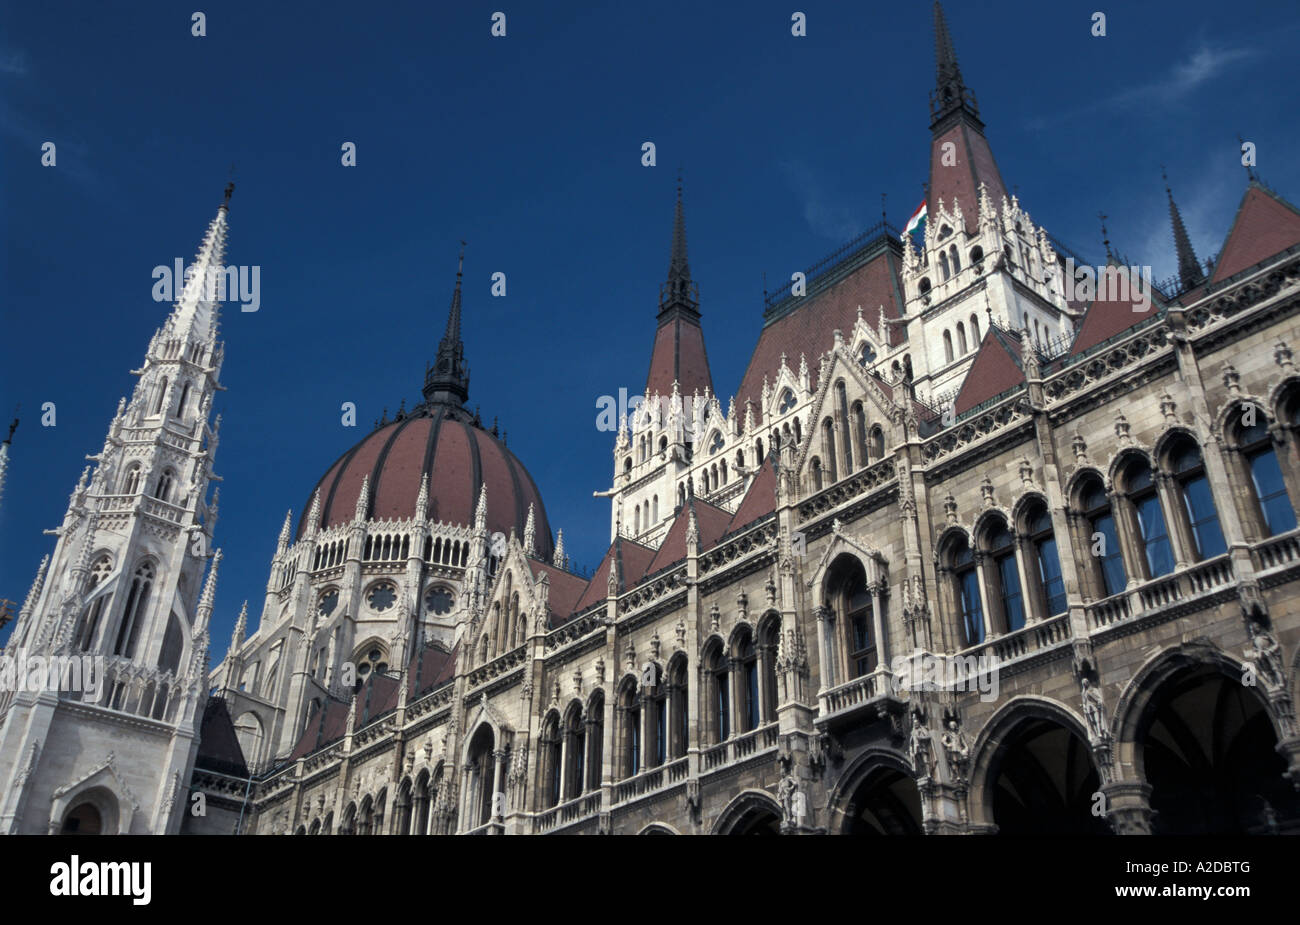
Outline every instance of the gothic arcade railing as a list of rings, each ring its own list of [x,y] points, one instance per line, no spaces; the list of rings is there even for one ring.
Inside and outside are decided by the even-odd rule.
[[[600,811],[601,795],[598,790],[565,802],[537,816],[534,825],[535,832],[541,833],[594,816]]]

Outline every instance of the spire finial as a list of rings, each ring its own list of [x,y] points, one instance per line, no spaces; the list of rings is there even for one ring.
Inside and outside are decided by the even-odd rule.
[[[965,86],[941,4],[937,0],[934,4],[934,20],[936,51],[936,88],[931,98],[932,125],[953,111],[964,110],[978,121],[978,107],[973,93]]]
[[[469,373],[464,362],[464,348],[461,334],[463,263],[466,242],[461,240],[456,279],[445,331],[434,363],[426,372],[423,393],[428,402],[462,407],[468,396]]]
[[[220,208],[224,210],[228,209],[231,197],[235,188],[235,184],[231,181],[225,186],[223,201]]]
[[[1174,238],[1181,285],[1184,290],[1189,289],[1203,281],[1205,277],[1191,244],[1189,237],[1168,183],[1167,175],[1162,164],[1161,170],[1165,185],[1169,205],[1172,229]]]
[[[1105,222],[1109,217],[1100,211],[1097,213],[1101,224],[1101,230],[1103,237],[1103,244],[1108,258],[1112,257],[1107,228]]]

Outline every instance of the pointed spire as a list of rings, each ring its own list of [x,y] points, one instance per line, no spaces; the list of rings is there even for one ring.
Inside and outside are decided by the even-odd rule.
[[[965,86],[941,4],[937,0],[934,4],[934,18],[936,57],[936,88],[931,97],[932,124],[953,112],[964,110],[978,122],[978,108],[973,91]]]
[[[465,242],[462,240],[455,285],[444,335],[439,345],[434,364],[426,372],[423,394],[428,402],[462,407],[468,398],[469,372],[464,362],[464,348],[461,336],[463,265]]]
[[[213,555],[212,561],[197,609],[194,634],[197,635],[206,631],[214,605],[217,579],[219,566],[222,558],[222,550],[216,549]]]
[[[245,600],[242,605],[232,635],[230,647],[231,654],[236,653],[245,641],[247,629],[247,601]]]
[[[1162,174],[1168,199],[1173,234],[1174,238],[1181,285],[1185,289],[1189,289],[1203,281],[1205,277],[1193,249],[1179,210],[1174,200],[1163,165]]]
[[[354,510],[354,520],[358,522],[365,520],[368,511],[370,490],[369,485],[369,474],[363,475],[363,481]]]
[[[475,532],[481,532],[486,531],[487,523],[487,498],[486,483],[481,485],[475,513]]]
[[[557,567],[563,569],[567,569],[567,558],[565,554],[563,534],[562,528],[557,531],[557,536],[553,559],[553,564]]]
[[[690,281],[684,213],[682,178],[679,170],[678,178],[673,230],[668,278],[670,283],[682,280]]]
[[[210,342],[215,340],[219,326],[220,301],[228,228],[228,203],[234,184],[228,184],[223,201],[206,231],[192,264],[185,272],[184,286],[163,329],[173,336],[180,336],[191,342]],[[173,286],[180,286],[182,281],[173,281]]]
[[[414,514],[415,518],[423,520],[427,515],[428,505],[428,494],[429,472],[423,472],[421,478],[420,488],[417,497]]]
[[[681,177],[679,171],[674,216],[674,221],[670,252],[670,263],[666,281],[661,288],[659,317],[661,325],[681,313],[698,323],[698,289],[691,277],[688,259]]]
[[[535,535],[535,523],[534,506],[530,502],[524,531],[523,546],[524,553],[529,556],[534,555],[535,549],[534,545]]]
[[[42,559],[36,576],[20,611],[20,618],[32,612],[44,586],[50,559],[48,553]]]
[[[291,538],[292,522],[292,510],[288,509],[277,542],[277,555],[283,554],[287,549]]]

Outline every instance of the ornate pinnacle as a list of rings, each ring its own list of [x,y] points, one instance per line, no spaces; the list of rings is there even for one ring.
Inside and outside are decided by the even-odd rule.
[[[316,532],[319,527],[321,514],[321,505],[320,490],[318,487],[314,494],[308,516],[306,527],[306,532],[310,534]]]
[[[230,649],[232,654],[236,653],[245,640],[247,628],[247,602],[246,599],[243,603],[232,634]]]
[[[475,528],[476,532],[486,531],[487,507],[487,501],[486,482],[481,487],[475,513]]]
[[[557,530],[557,536],[553,558],[553,563],[557,568],[565,569],[567,565],[564,547],[563,533],[562,529]]]
[[[34,609],[37,600],[43,588],[49,564],[50,557],[47,553],[42,559],[36,576],[20,611],[20,618],[31,613]]]
[[[291,526],[292,510],[290,509],[286,514],[277,542],[277,555],[281,554],[287,550],[290,541],[291,533]]]
[[[534,555],[535,528],[535,518],[533,505],[530,503],[524,530],[523,547],[525,555]]]
[[[367,473],[363,478],[363,482],[358,497],[355,508],[354,519],[359,522],[365,520],[369,505],[369,477]]]
[[[428,489],[429,473],[422,473],[420,487],[417,498],[414,515],[417,519],[423,519],[427,516],[428,502]]]

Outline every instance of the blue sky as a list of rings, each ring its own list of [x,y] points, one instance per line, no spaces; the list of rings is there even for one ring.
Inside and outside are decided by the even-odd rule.
[[[235,164],[229,263],[261,266],[262,309],[224,312],[223,429],[215,470],[224,478],[216,542],[225,552],[214,621],[214,661],[222,655],[242,599],[259,613],[276,536],[287,508],[298,515],[319,475],[387,409],[414,402],[444,326],[459,240],[467,240],[464,340],[472,374],[470,404],[497,418],[543,492],[552,526],[564,528],[568,552],[593,567],[608,543],[608,503],[590,497],[612,478],[612,436],[596,430],[597,398],[643,387],[660,285],[667,271],[675,168],[684,167],[689,245],[715,383],[725,402],[737,385],[760,330],[763,277],[783,281],[878,221],[884,192],[890,221],[900,226],[918,203],[928,164],[928,94],[935,78],[930,4],[493,3],[291,5],[205,2],[207,37],[190,36],[191,4],[4,4],[0,23],[0,414],[23,406],[0,513],[0,597],[22,601],[77,480],[169,306],[151,301],[152,267],[192,256]],[[1160,169],[1165,165],[1199,256],[1217,252],[1245,185],[1235,137],[1256,142],[1261,176],[1290,199],[1300,199],[1295,49],[1300,13],[1291,1],[1109,3],[1106,38],[1089,34],[1094,3],[950,2],[947,15],[967,84],[974,88],[1004,178],[1036,220],[1088,258],[1102,254],[1096,212],[1106,211],[1113,244],[1162,279],[1176,272]],[[341,402],[356,402],[360,427],[340,426]],[[807,13],[808,37],[790,36],[791,10]],[[489,36],[492,11],[507,13],[507,37]],[[507,273],[507,297],[489,297],[490,275]],[[40,166],[41,142],[57,143],[57,167]],[[657,144],[658,167],[641,167],[641,142]],[[55,401],[58,426],[40,427],[39,407]],[[342,142],[357,144],[357,167],[340,166]]]

